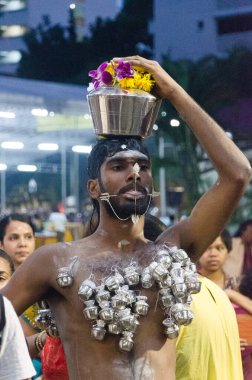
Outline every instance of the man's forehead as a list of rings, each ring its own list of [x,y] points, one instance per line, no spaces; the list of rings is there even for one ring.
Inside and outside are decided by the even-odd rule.
[[[126,160],[130,159],[135,160],[145,160],[150,161],[148,157],[148,156],[141,152],[133,150],[128,150],[124,151],[120,151],[116,153],[112,156],[107,157],[104,163],[109,163],[107,162],[113,161],[117,159],[122,160]]]

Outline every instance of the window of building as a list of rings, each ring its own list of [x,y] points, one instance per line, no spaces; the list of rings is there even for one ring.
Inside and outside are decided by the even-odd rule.
[[[202,31],[204,28],[204,21],[200,20],[197,22],[197,27],[199,31]]]
[[[22,25],[12,25],[6,26],[8,25],[4,25],[0,26],[0,37],[3,38],[9,38],[20,37],[24,35],[28,32],[28,28],[26,26]]]
[[[6,12],[17,11],[23,9],[27,7],[27,0],[0,0],[0,12]]]
[[[234,33],[250,31],[252,30],[252,14],[248,14],[244,15],[239,15],[220,18],[217,21],[218,35]]]

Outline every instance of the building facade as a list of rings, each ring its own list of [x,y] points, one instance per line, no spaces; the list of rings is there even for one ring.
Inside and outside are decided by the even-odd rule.
[[[252,0],[166,0],[154,0],[154,18],[150,28],[154,36],[154,48],[155,58],[159,60],[164,54],[168,54],[172,60],[186,59],[197,60],[206,55],[212,54],[221,56],[226,54],[235,46],[245,46],[252,50]]]
[[[82,39],[84,35],[88,35],[90,25],[94,22],[97,17],[108,18],[114,18],[120,9],[121,5],[121,0],[67,0],[0,0],[0,73],[14,73],[21,58],[21,50],[25,50],[26,47],[24,43],[23,38],[31,28],[37,27],[42,21],[42,16],[49,16],[52,26],[58,23],[64,26],[68,26],[71,11],[75,25],[78,39]]]

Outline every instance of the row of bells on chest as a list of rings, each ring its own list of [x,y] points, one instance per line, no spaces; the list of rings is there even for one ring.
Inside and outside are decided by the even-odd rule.
[[[85,307],[83,311],[85,318],[89,320],[94,320],[98,318],[98,317],[105,322],[109,322],[115,319],[123,323],[125,317],[130,319],[128,311],[132,310],[135,315],[139,316],[143,316],[147,315],[149,309],[149,305],[146,301],[148,297],[142,296],[136,296],[133,304],[123,297],[118,294],[113,297],[111,302],[109,301],[101,301],[98,306],[94,300],[85,301]],[[131,308],[128,308],[127,305],[131,305]]]
[[[144,269],[141,275],[132,274],[135,280],[134,286],[135,285],[141,284],[143,288],[149,288],[153,286],[154,282],[156,282],[160,289],[171,287],[174,296],[179,297],[183,297],[189,294],[199,293],[201,284],[198,280],[197,274],[190,272],[182,276],[171,276],[162,264],[154,263],[152,266],[152,273],[149,268]],[[88,279],[84,281],[79,288],[78,294],[82,301],[86,301],[95,295],[96,302],[106,301],[110,299],[111,293],[109,292],[117,291],[121,286],[125,284],[123,277],[119,273],[106,279],[103,286],[97,287],[94,282]],[[132,284],[127,281],[126,281],[127,286]],[[153,269],[154,265],[156,269]]]
[[[196,270],[195,264],[191,262],[186,252],[182,249],[175,247],[168,248],[164,246],[158,249],[155,259],[151,264],[142,271],[141,275],[138,267],[134,264],[123,269],[123,276],[117,272],[114,276],[109,276],[105,281],[106,288],[110,291],[114,291],[123,283],[130,285],[138,285],[141,280],[141,282],[143,287],[147,288],[152,286],[154,281],[164,281],[168,274],[169,270],[172,270],[174,263],[186,267],[191,271],[195,272]],[[70,267],[63,267],[58,270],[57,282],[60,287],[67,287],[72,285],[73,279],[72,271]],[[87,292],[86,299],[91,298],[90,289]],[[84,288],[85,283],[84,281],[83,286]]]
[[[182,249],[175,247],[168,248],[165,247],[158,249],[155,261],[150,264],[147,268],[145,268],[140,277],[139,269],[135,265],[131,265],[123,269],[124,275],[123,276],[117,272],[114,276],[109,276],[104,283],[109,291],[114,291],[123,283],[130,285],[138,285],[140,281],[144,288],[148,288],[152,286],[154,281],[164,281],[165,277],[167,277],[168,271],[174,263],[178,263],[182,266],[187,265],[190,270],[195,270],[195,266],[191,263],[187,253]],[[68,287],[72,285],[73,281],[73,276],[70,267],[63,267],[58,270],[57,282],[59,287]],[[91,284],[85,284],[85,280],[80,290],[83,294],[83,298],[86,293],[86,300],[91,297],[94,288],[91,285],[91,289],[85,289],[85,285],[89,286]]]
[[[174,282],[169,276],[169,281],[163,282],[161,287],[159,283],[160,292],[163,290],[168,291],[162,295],[161,301],[163,302],[163,306],[167,307],[172,305],[177,299],[181,302],[186,303],[191,303],[191,298],[190,294],[194,294],[200,292],[201,284],[197,277],[191,275],[190,278],[176,278]],[[97,293],[95,295],[95,301],[100,304],[103,302],[110,301],[112,308],[117,309],[123,309],[128,305],[133,303],[134,301],[133,291],[128,290],[126,291],[119,291],[123,288],[118,287],[116,291],[114,296],[111,296],[111,292],[107,290],[100,286],[100,289],[96,289]],[[78,294],[81,300],[85,302],[87,300],[93,295],[95,289],[94,284],[89,280],[85,280],[81,286],[79,290]],[[139,308],[138,307],[139,304],[143,306],[140,301],[135,307]]]

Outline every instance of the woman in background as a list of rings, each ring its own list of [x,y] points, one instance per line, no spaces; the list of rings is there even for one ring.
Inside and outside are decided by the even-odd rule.
[[[12,259],[14,266],[14,271],[35,251],[35,229],[30,217],[22,214],[11,214],[4,217],[0,220],[0,246]],[[37,314],[37,305],[35,304],[26,310],[19,319],[23,329],[25,336],[29,337],[30,336],[38,333],[40,330],[36,327],[35,318]],[[33,359],[33,364],[38,374],[33,378],[35,379],[41,375],[41,361],[39,357]]]

